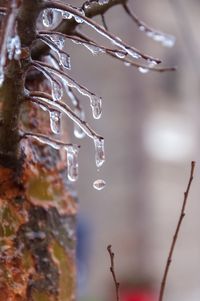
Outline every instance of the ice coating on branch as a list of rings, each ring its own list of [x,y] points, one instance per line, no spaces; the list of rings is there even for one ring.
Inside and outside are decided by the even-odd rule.
[[[67,153],[67,163],[68,179],[71,181],[76,181],[78,178],[79,173],[78,170],[78,147],[76,146],[66,146],[65,149]]]
[[[101,167],[105,161],[105,156],[104,143],[104,139],[101,137],[94,137],[95,153],[95,159],[96,165],[97,167]]]
[[[95,45],[88,44],[86,43],[80,43],[83,45],[94,55],[101,54],[101,53],[105,53],[105,50]]]
[[[77,123],[74,123],[74,136],[79,139],[80,139],[84,138],[86,134],[85,133],[80,127]],[[81,109],[83,108],[76,108],[74,111],[74,112],[83,122],[85,119],[85,114],[83,110]]]
[[[143,25],[142,25],[138,27],[141,31],[145,32],[147,36],[153,39],[154,41],[159,42],[164,46],[169,48],[173,47],[176,41],[176,38],[174,36],[160,32],[149,30],[148,28]]]
[[[43,144],[45,144],[52,147],[53,148],[57,150],[59,150],[62,146],[56,142],[55,142],[51,140],[47,138],[49,137],[45,137],[41,135],[33,134],[33,132],[31,135],[27,135],[32,137],[30,138],[33,138]]]
[[[47,27],[51,27],[53,25],[54,19],[54,9],[50,8],[48,8],[44,10],[42,16],[42,21],[44,26]]]
[[[101,5],[108,4],[109,2],[109,0],[98,0],[98,4]]]
[[[99,190],[99,191],[104,189],[106,185],[106,182],[105,181],[101,179],[98,179],[94,181],[93,184],[94,189]]]
[[[138,70],[141,72],[139,73],[146,74],[151,70],[148,68],[154,68],[157,64],[157,62],[153,60],[149,60],[149,58],[147,61],[148,65],[147,63],[147,68],[143,67],[138,67]]]
[[[60,134],[61,130],[61,113],[58,111],[50,110],[52,111],[49,111],[50,122],[50,126],[51,130],[54,134]]]
[[[53,51],[57,53],[59,61],[59,65],[66,69],[71,69],[71,62],[69,54],[61,50],[64,48],[65,40],[65,38],[61,36],[56,35],[50,36],[52,35],[44,35],[46,36],[42,37],[42,41],[50,47]]]
[[[11,60],[13,59],[18,60],[20,58],[21,52],[21,43],[20,39],[18,35],[13,36],[15,37],[8,37],[7,42],[7,47],[8,59]]]

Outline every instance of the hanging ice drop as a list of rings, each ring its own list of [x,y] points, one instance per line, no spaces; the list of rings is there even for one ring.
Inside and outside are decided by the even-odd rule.
[[[42,19],[43,21],[43,25],[46,27],[51,27],[53,25],[54,17],[54,10],[51,8],[47,8],[49,9],[45,9],[43,12]]]
[[[52,80],[51,79],[52,94],[53,100],[55,101],[59,100],[57,101],[61,100],[61,99],[63,95],[63,91],[61,85],[59,85],[56,81]]]
[[[104,139],[101,137],[96,137],[94,138],[95,150],[95,159],[96,165],[97,167],[101,167],[105,161],[105,156],[104,143]]]
[[[67,69],[71,69],[71,66],[70,57],[67,53],[61,52],[59,55],[59,62],[61,66]]]
[[[76,146],[69,146],[65,148],[67,152],[67,163],[68,179],[71,181],[76,181],[78,178],[78,147]]]
[[[100,191],[101,190],[105,188],[106,184],[106,182],[104,180],[100,179],[96,180],[95,180],[93,184],[93,186],[95,189]]]
[[[95,95],[92,95],[90,99],[90,105],[92,109],[93,116],[95,119],[99,119],[101,117],[102,113],[102,99],[99,97]]]
[[[49,111],[50,119],[50,123],[51,131],[55,134],[60,134],[61,130],[61,112],[55,111]]]

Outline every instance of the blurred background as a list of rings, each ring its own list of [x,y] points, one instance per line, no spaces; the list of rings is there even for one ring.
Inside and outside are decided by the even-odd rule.
[[[200,55],[199,22],[200,0],[151,0],[130,0],[130,5],[136,14],[149,25],[162,31],[176,36],[176,45],[172,48],[167,48],[147,37],[144,33],[139,31],[136,26],[120,6],[113,7],[105,16],[109,30],[144,52],[162,59],[165,66],[179,66],[176,72],[140,74],[136,68],[123,66],[124,64],[105,55],[93,56],[85,48],[78,45],[68,45],[72,56],[72,74],[78,81],[103,98],[103,114],[101,120],[93,121],[87,97],[82,99],[88,122],[105,138],[106,162],[99,172],[95,169],[94,146],[88,138],[78,141],[82,146],[80,153],[80,177],[77,186],[79,198],[78,259],[79,280],[78,285],[79,300],[115,300],[113,283],[109,269],[110,261],[106,248],[111,243],[115,254],[116,273],[123,289],[129,296],[123,300],[136,301],[144,301],[157,300],[151,296],[158,292],[170,245],[180,212],[183,196],[189,177],[191,160],[196,160],[199,164],[200,100]],[[197,163],[194,180],[189,198],[186,215],[177,244],[167,283],[165,300],[172,301],[200,301],[200,220],[199,216],[200,210],[200,169]],[[106,186],[101,192],[93,189],[93,181],[99,178],[106,180]],[[87,31],[98,41],[97,34]],[[75,5],[83,1],[70,1]],[[140,296],[133,298],[134,294]]]

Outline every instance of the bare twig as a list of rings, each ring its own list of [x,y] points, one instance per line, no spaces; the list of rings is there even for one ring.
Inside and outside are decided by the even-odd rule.
[[[189,180],[186,191],[184,193],[184,197],[180,215],[178,221],[176,228],[171,245],[168,256],[161,284],[160,289],[159,296],[158,300],[161,301],[163,300],[164,292],[165,290],[167,277],[169,270],[170,265],[172,261],[173,252],[175,247],[180,229],[183,219],[185,215],[185,210],[187,202],[190,189],[193,178],[195,166],[195,162],[193,160],[191,163],[191,168]]]
[[[107,247],[108,252],[110,256],[110,263],[111,261],[110,271],[112,275],[115,287],[116,293],[116,300],[119,301],[120,297],[119,299],[119,288],[120,284],[117,280],[115,270],[114,261],[114,257],[115,255],[113,251],[112,252],[112,247],[113,246],[109,245]]]

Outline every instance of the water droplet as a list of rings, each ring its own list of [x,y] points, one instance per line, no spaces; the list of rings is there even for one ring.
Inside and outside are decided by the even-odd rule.
[[[175,37],[173,36],[171,36],[167,35],[169,36],[166,35],[163,40],[162,42],[163,46],[171,48],[172,47],[173,47],[176,41]]]
[[[95,189],[100,191],[101,190],[105,188],[106,184],[106,182],[104,180],[100,179],[96,180],[95,180],[93,184],[93,186]]]
[[[51,27],[53,25],[54,19],[54,10],[51,8],[47,8],[49,9],[45,9],[43,12],[42,18],[43,22],[43,25],[46,27]]]
[[[141,72],[139,73],[146,74],[149,72],[149,69],[144,67],[138,67],[138,70]]]
[[[67,163],[68,179],[71,181],[76,181],[78,178],[78,147],[76,146],[67,146],[69,147],[65,147],[65,148],[67,152]]]
[[[95,119],[99,119],[101,117],[102,113],[102,99],[99,97],[95,95],[92,95],[90,99],[90,105],[92,109],[93,115],[93,116]]]
[[[105,156],[104,143],[104,139],[101,137],[94,137],[95,151],[95,159],[96,165],[97,167],[101,167],[105,161]]]
[[[126,54],[127,53],[119,52],[115,52],[115,55],[119,58],[125,58]]]
[[[50,111],[49,110],[50,121],[50,125],[51,131],[55,134],[60,134],[61,128],[61,112],[57,111],[52,111],[54,110]]]

